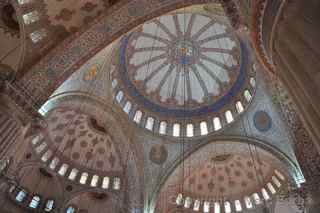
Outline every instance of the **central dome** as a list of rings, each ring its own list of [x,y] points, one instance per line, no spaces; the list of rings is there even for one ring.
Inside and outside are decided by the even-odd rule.
[[[236,37],[232,33],[227,31],[227,27],[222,23],[213,18],[199,14],[183,13],[185,14],[172,14],[166,15],[145,24],[138,29],[138,30],[122,41],[124,53],[125,75],[129,82],[126,83],[133,86],[141,97],[146,101],[150,103],[161,111],[171,110],[178,117],[182,109],[195,109],[214,104],[228,93],[237,80],[239,75],[240,53],[239,43]]]
[[[227,111],[225,108],[231,105],[236,106],[236,102],[241,100],[245,90],[249,91],[252,88],[246,87],[249,65],[247,45],[239,39],[225,18],[220,16],[211,16],[201,13],[185,13],[170,13],[145,23],[121,39],[117,64],[117,72],[112,72],[113,86],[117,102],[123,107],[125,112],[129,114],[131,109],[137,109],[148,112],[151,117],[152,127],[154,122],[175,118],[178,124],[182,120],[205,117],[213,114],[218,117],[221,111]],[[137,116],[130,116],[133,120]]]

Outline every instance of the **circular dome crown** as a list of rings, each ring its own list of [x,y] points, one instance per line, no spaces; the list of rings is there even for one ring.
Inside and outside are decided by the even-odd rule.
[[[246,47],[228,27],[227,23],[216,18],[201,14],[189,13],[175,13],[165,15],[144,24],[127,36],[123,37],[120,43],[118,72],[113,72],[113,86],[116,91],[116,99],[119,103],[123,102],[124,110],[129,114],[133,102],[140,111],[144,111],[156,121],[176,119],[177,123],[183,119],[191,119],[199,117],[206,117],[210,114],[218,115],[226,106],[235,101],[244,89],[247,82],[247,70],[248,59]],[[125,102],[130,101],[129,107]]]

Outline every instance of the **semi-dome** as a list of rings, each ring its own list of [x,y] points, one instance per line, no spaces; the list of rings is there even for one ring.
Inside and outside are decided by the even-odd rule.
[[[116,101],[120,104],[131,119],[150,130],[164,134],[176,136],[185,135],[189,136],[202,135],[214,130],[219,130],[223,124],[232,122],[237,114],[242,113],[252,98],[254,84],[254,80],[250,63],[247,46],[232,29],[223,16],[212,16],[202,13],[180,12],[167,14],[152,20],[142,25],[121,39],[116,64],[116,68],[112,75]],[[200,122],[206,122],[205,129],[201,132]],[[192,124],[192,133],[187,130],[187,124]],[[213,119],[219,118],[219,124],[214,125]],[[175,132],[175,128],[179,128],[179,133]]]

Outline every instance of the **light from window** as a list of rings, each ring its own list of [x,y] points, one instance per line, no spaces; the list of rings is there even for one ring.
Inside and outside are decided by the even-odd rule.
[[[79,180],[80,184],[86,184],[88,177],[89,176],[88,173],[85,172],[81,174],[80,181]]]
[[[128,103],[127,101],[123,109],[125,113],[129,114],[130,111],[132,106],[131,102],[128,101]]]
[[[225,114],[227,123],[230,123],[234,121],[234,119],[231,111],[229,109],[228,112],[227,110]]]
[[[210,209],[210,202],[206,201],[204,203],[203,210],[205,213],[209,213]]]
[[[30,34],[29,36],[33,43],[36,43],[43,39],[43,38],[47,36],[47,33],[45,29],[42,29],[35,31],[31,33]]]
[[[202,121],[200,124],[200,134],[203,135],[207,135],[208,133],[207,122],[206,121]]]
[[[76,177],[79,171],[75,168],[73,168],[70,173],[68,178],[71,180],[75,180]]]
[[[256,84],[255,78],[251,77],[250,79],[250,83],[253,88],[254,86],[255,88]]]
[[[214,213],[221,213],[220,203],[216,202],[214,204]]]
[[[151,131],[153,130],[154,122],[154,118],[150,117],[147,118],[147,119],[145,128]]]
[[[239,114],[243,112],[244,110],[244,108],[241,102],[239,101],[237,102],[236,103],[236,107],[237,111]]]
[[[40,201],[40,197],[38,196],[33,196],[33,197],[29,205],[30,208],[36,209],[39,205]]]
[[[138,110],[139,111],[136,111],[135,115],[133,120],[135,121],[133,122],[140,123],[141,122],[142,116],[142,112]]]
[[[269,200],[270,198],[269,194],[268,193],[265,188],[262,188],[261,193],[262,191],[262,195],[265,200]]]
[[[51,162],[49,166],[50,169],[54,170],[58,164],[59,162],[59,160],[56,156]]]
[[[58,172],[58,174],[61,174],[59,175],[64,176],[66,173],[69,166],[67,164],[63,164],[60,168]]]
[[[66,213],[75,213],[75,208],[71,206],[69,206],[66,211]]]
[[[188,196],[185,200],[184,204],[184,208],[190,208],[192,203],[192,199],[189,197]]]
[[[117,93],[116,97],[116,101],[119,103],[120,103],[122,99],[124,94],[123,93],[121,90]]]
[[[116,190],[120,190],[120,184],[121,186],[120,178],[119,177],[115,177],[113,180],[113,189]]]
[[[200,210],[200,206],[201,204],[200,200],[195,200],[194,205],[193,211],[194,210],[195,211],[199,211]]]
[[[257,205],[261,204],[262,202],[258,194],[256,193],[255,193],[252,195],[254,200]]]
[[[215,117],[213,120],[214,128],[215,131],[217,131],[221,129],[222,127],[221,122],[219,117]]]
[[[179,137],[180,135],[180,124],[176,123],[174,124],[173,125],[173,136],[175,137]]]
[[[104,189],[108,189],[109,187],[110,182],[110,178],[109,177],[105,177],[103,178],[102,187]]]
[[[99,176],[98,175],[94,175],[92,178],[91,182],[91,186],[94,187],[96,187],[98,183],[99,179]]]
[[[274,171],[277,176],[282,180],[284,181],[285,179],[284,175],[280,172],[277,170]]]
[[[194,135],[194,128],[193,124],[187,124],[186,130],[187,132],[187,137],[193,137]]]
[[[165,121],[161,121],[163,122],[160,122],[159,133],[162,134],[166,134],[167,123]]]
[[[180,193],[179,193],[176,199],[176,204],[180,206],[181,205],[183,204],[183,195]]]
[[[245,204],[247,209],[249,209],[253,208],[253,205],[251,201],[250,197],[246,196],[247,197],[244,197]]]
[[[252,96],[249,90],[245,90],[244,92],[244,96],[247,102],[250,102],[252,98]]]
[[[44,210],[46,212],[51,212],[53,210],[54,206],[54,200],[47,200]]]
[[[242,211],[242,208],[240,200],[235,200],[235,210],[238,212]]]
[[[18,2],[20,5],[28,3],[29,3],[33,0],[18,0]]]
[[[47,144],[45,142],[41,144],[37,147],[36,147],[35,151],[39,154],[46,148]]]
[[[273,176],[272,177],[272,181],[279,189],[281,186],[281,184],[277,177]]]
[[[51,150],[49,150],[42,156],[41,160],[44,162],[47,162],[48,160],[52,155],[53,154]]]
[[[37,21],[39,20],[39,13],[37,11],[33,11],[28,13],[27,13],[23,15],[23,19],[25,24],[27,24],[27,25]]]
[[[224,205],[225,213],[231,213],[231,206],[230,202],[226,201],[225,203],[224,201]]]
[[[274,193],[275,195],[276,191],[274,187],[271,183],[267,183],[267,186],[269,190],[273,195]]]
[[[37,145],[39,142],[43,140],[43,135],[41,134],[39,135],[38,135],[32,139],[32,143],[33,145]]]
[[[112,84],[112,88],[114,89],[117,85],[118,83],[116,79],[113,79]]]
[[[24,200],[27,195],[27,193],[23,190],[22,190],[17,193],[19,194],[17,194],[15,199],[17,200],[15,201],[22,202]]]

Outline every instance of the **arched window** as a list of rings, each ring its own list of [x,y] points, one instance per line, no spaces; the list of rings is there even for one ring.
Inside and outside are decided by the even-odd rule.
[[[91,184],[92,187],[96,187],[98,183],[99,179],[99,176],[98,175],[94,175],[92,178],[90,186]]]
[[[186,130],[187,134],[187,137],[193,137],[194,135],[194,128],[193,124],[187,124]]]
[[[133,120],[135,121],[133,122],[140,123],[142,118],[142,113],[139,109],[138,111],[136,111],[135,115]]]
[[[203,135],[207,135],[208,133],[207,122],[206,121],[202,121],[200,124],[200,134]]]
[[[60,168],[58,172],[58,174],[61,174],[59,175],[64,176],[66,173],[69,166],[67,164],[63,164]]]
[[[39,142],[43,140],[43,136],[44,135],[40,134],[38,135],[32,139],[32,143],[33,145],[37,145]]]
[[[54,158],[53,159],[50,164],[49,167],[50,169],[54,170],[58,164],[59,163],[59,159],[56,157]]]
[[[110,178],[109,177],[105,177],[103,178],[102,187],[104,189],[108,189],[109,187],[110,182]]]
[[[74,207],[73,206],[69,206],[68,208],[67,206],[66,213],[75,213],[76,211]]]
[[[39,13],[37,11],[33,11],[28,13],[27,13],[23,15],[23,19],[25,24],[27,24],[27,25],[37,21],[39,20]]]
[[[206,201],[204,203],[203,209],[204,213],[209,213],[210,209],[210,202]]]
[[[75,180],[76,177],[78,173],[78,170],[75,168],[73,168],[70,173],[68,178],[71,180]]]
[[[256,84],[255,78],[251,77],[250,79],[250,83],[253,88],[254,86],[255,88]]]
[[[113,180],[113,189],[116,190],[120,190],[121,182],[119,177],[115,177]]]
[[[29,205],[29,207],[34,209],[38,208],[38,207],[40,203],[40,197],[36,195],[35,197],[34,195]]]
[[[238,212],[242,211],[242,208],[240,200],[235,200],[235,210]]]
[[[27,194],[27,192],[23,190],[20,190],[17,194],[15,198],[17,200],[15,201],[21,202],[26,198]]]
[[[160,123],[159,132],[161,134],[166,134],[167,123],[165,121],[161,121]]]
[[[123,109],[125,113],[129,114],[130,111],[132,106],[131,102],[127,101]]]
[[[51,199],[47,200],[47,201],[45,205],[44,211],[47,212],[51,212],[54,208],[54,202],[55,204],[54,200]]]
[[[251,201],[250,197],[246,196],[245,198],[244,196],[244,201],[247,209],[249,209],[253,208],[253,205]]]
[[[244,92],[244,96],[247,102],[250,102],[252,98],[252,96],[249,90],[245,90]]]
[[[239,101],[236,102],[236,107],[237,111],[239,114],[243,112],[244,110],[243,104]]]
[[[225,115],[227,123],[230,123],[234,121],[234,119],[231,111],[229,110],[227,111],[226,111]]]
[[[124,94],[123,93],[121,90],[119,91],[118,92],[116,96],[116,100],[119,104],[120,103],[122,99]]]
[[[35,152],[36,150],[36,153],[40,154],[47,146],[48,145],[44,142],[41,144],[37,147],[36,146]]]
[[[283,174],[277,170],[274,171],[277,176],[283,181],[285,180],[285,178]]]
[[[85,172],[81,174],[80,181],[79,180],[80,184],[86,184],[89,174]]]
[[[186,208],[190,208],[192,204],[192,199],[189,197],[187,197],[184,202],[184,207]]]
[[[174,124],[173,125],[173,136],[175,137],[179,137],[180,135],[180,124],[176,123]]]
[[[270,198],[270,197],[266,189],[264,188],[262,188],[261,193],[262,191],[262,195],[265,200],[269,200]]]
[[[267,186],[269,190],[273,195],[274,193],[275,195],[276,191],[274,187],[271,183],[267,183]]]
[[[46,152],[45,153],[42,157],[41,159],[43,162],[47,162],[52,155],[53,154],[51,150],[49,150]]]
[[[183,195],[180,193],[179,193],[176,199],[176,204],[180,206],[181,205],[183,204]]]
[[[43,38],[47,36],[47,33],[45,29],[43,27],[42,29],[35,31],[29,34],[29,36],[33,43],[36,43],[43,39]]]
[[[153,130],[154,122],[154,118],[150,117],[148,117],[147,120],[145,128],[151,131]]]
[[[214,204],[214,213],[221,213],[220,203],[216,202]]]
[[[113,79],[112,84],[112,88],[114,89],[117,85],[118,83],[116,79]]]
[[[256,193],[255,193],[252,195],[256,205],[258,205],[262,203],[262,202],[258,194]]]
[[[217,131],[221,129],[222,127],[221,122],[219,117],[215,117],[213,120],[214,128],[215,131]]]
[[[279,189],[281,186],[281,184],[277,177],[273,176],[272,177],[272,181]]]
[[[200,200],[195,200],[194,205],[193,211],[194,210],[195,211],[199,211],[200,210],[200,206],[201,204]]]
[[[224,202],[224,207],[225,213],[231,213],[231,205],[229,201],[225,201],[227,202]]]

